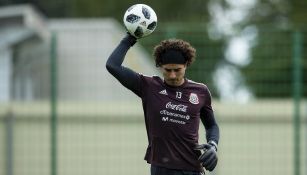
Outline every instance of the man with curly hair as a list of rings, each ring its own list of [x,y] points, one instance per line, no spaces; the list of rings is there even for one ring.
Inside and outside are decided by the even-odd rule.
[[[154,55],[156,67],[160,68],[163,78],[156,76],[145,76],[121,65],[127,52],[137,41],[133,36],[127,34],[115,49],[107,60],[106,67],[109,72],[124,86],[129,89],[142,99],[146,129],[148,138],[148,147],[145,155],[145,159],[151,166],[151,175],[199,175],[203,173],[203,167],[207,170],[211,171],[217,166],[217,146],[219,139],[219,128],[216,122],[211,104],[211,96],[208,87],[204,84],[195,82],[190,80],[185,77],[185,72],[188,66],[192,64],[195,59],[195,50],[188,42],[178,39],[171,39],[165,40],[155,46],[153,55]],[[198,145],[198,133],[200,121],[204,124],[207,143],[202,145]]]

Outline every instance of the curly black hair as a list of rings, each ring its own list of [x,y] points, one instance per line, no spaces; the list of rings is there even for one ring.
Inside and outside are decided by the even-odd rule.
[[[187,66],[191,65],[195,59],[196,54],[196,50],[190,44],[190,43],[180,39],[168,39],[162,41],[157,45],[154,47],[153,54],[155,61],[156,67],[160,67],[162,64],[162,56],[165,52],[169,50],[173,50],[180,51],[184,58],[185,58]]]

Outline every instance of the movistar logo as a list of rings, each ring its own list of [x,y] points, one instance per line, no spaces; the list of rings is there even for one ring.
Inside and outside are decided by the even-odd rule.
[[[162,117],[162,121],[168,121],[169,118],[167,117]]]

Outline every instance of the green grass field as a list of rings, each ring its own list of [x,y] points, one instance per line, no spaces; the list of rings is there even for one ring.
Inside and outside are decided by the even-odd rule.
[[[142,116],[133,116],[138,119],[124,121],[121,116],[114,121],[109,118],[104,119],[99,117],[99,110],[96,110],[95,115],[77,115],[67,115],[59,116],[58,133],[58,153],[57,157],[58,171],[58,175],[100,175],[115,174],[138,175],[149,175],[149,166],[143,159],[147,144],[147,140],[145,128]],[[290,120],[269,120],[250,120],[246,119],[238,120],[230,117],[235,114],[233,112],[227,120],[227,116],[217,117],[220,126],[221,136],[219,147],[219,163],[214,173],[207,174],[228,175],[254,175],[265,174],[276,175],[285,174],[289,175],[293,174],[293,126]],[[19,175],[50,175],[50,124],[48,118],[41,116],[47,108],[43,106],[33,114],[32,116],[16,116],[14,128],[13,151],[14,174]],[[0,138],[5,141],[0,146],[0,151],[1,157],[5,157],[6,144],[5,137],[6,126],[4,120],[0,120]],[[306,158],[306,143],[305,128],[302,128],[302,172],[305,172]],[[6,164],[5,159],[0,159],[0,174],[6,174]],[[30,115],[29,108],[20,108],[18,114],[25,114]],[[204,140],[204,131],[201,127],[201,140]],[[62,114],[68,114],[69,106],[66,107],[66,113],[62,111]],[[82,111],[82,108],[73,108],[78,110]],[[217,109],[221,109],[218,105]],[[282,110],[287,108],[279,108]]]

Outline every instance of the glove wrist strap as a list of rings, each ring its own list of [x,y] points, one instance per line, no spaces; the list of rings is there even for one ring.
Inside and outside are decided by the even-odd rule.
[[[217,143],[213,141],[210,141],[207,143],[215,147],[216,152],[217,150]]]

